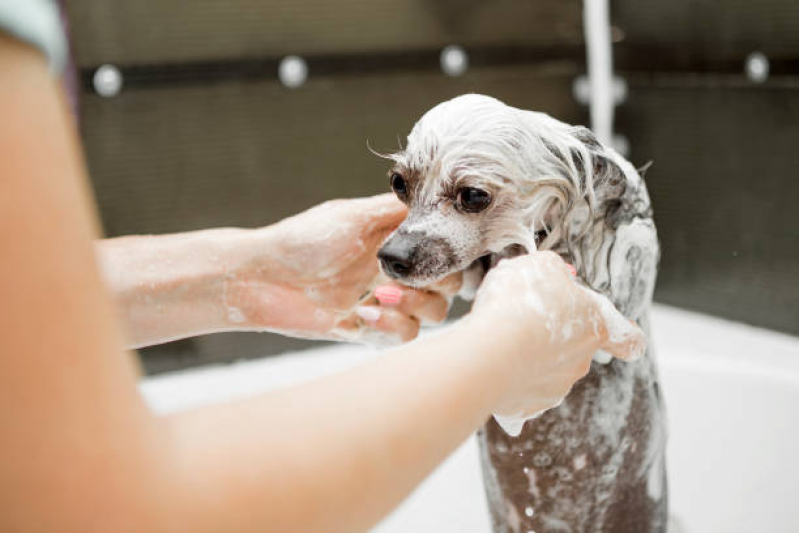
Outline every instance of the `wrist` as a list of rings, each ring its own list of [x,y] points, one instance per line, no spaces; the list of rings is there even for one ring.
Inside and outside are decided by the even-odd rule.
[[[498,320],[488,319],[482,314],[470,313],[451,326],[450,336],[453,345],[464,344],[462,351],[471,358],[481,374],[485,376],[493,391],[491,413],[499,405],[504,402],[508,391],[513,388],[518,366],[514,343],[514,331]]]
[[[208,294],[214,307],[218,310],[218,329],[233,330],[263,329],[264,325],[260,319],[249,311],[248,302],[258,295],[265,296],[273,292],[269,281],[272,268],[268,260],[269,253],[275,248],[271,242],[272,233],[268,227],[255,229],[230,228],[210,230],[204,233],[201,247],[209,259],[199,281],[212,289]]]
[[[524,314],[524,310],[513,306],[494,306],[481,308],[468,315],[462,320],[465,334],[472,338],[486,358],[487,372],[493,373],[495,381],[500,384],[501,394],[492,412],[497,412],[518,401],[519,391],[529,392],[530,366],[536,364],[535,354],[545,353],[550,349],[545,340],[549,338],[549,332],[543,322]]]
[[[284,257],[281,251],[284,240],[274,225],[260,228],[237,230],[235,234],[221,234],[213,236],[219,241],[214,245],[219,248],[221,270],[213,274],[219,278],[220,291],[218,302],[222,312],[224,329],[246,331],[258,331],[271,330],[289,333],[294,329],[289,325],[293,319],[291,310],[298,299],[297,291],[303,291],[292,268],[287,268],[280,258]]]
[[[209,230],[159,236],[132,236],[106,240],[98,243],[97,252],[105,280],[113,292],[128,328],[131,347],[138,347],[193,335],[231,329],[224,304],[224,292],[226,280],[230,273],[237,270],[249,248],[246,243],[249,230],[231,229]]]

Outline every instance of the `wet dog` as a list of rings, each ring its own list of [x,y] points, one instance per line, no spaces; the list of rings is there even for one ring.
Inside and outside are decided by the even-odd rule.
[[[395,163],[389,174],[391,188],[409,207],[409,215],[378,253],[384,273],[405,284],[421,288],[463,270],[468,293],[478,285],[484,272],[503,258],[534,250],[553,250],[575,266],[582,283],[609,298],[625,316],[637,321],[648,333],[648,313],[656,276],[659,248],[647,190],[637,170],[614,150],[599,143],[588,129],[562,123],[544,114],[517,109],[484,95],[465,95],[435,106],[416,123],[403,150],[387,156]],[[526,423],[518,437],[507,435],[492,418],[479,433],[485,481],[495,532],[665,532],[667,505],[664,462],[665,423],[652,348],[639,360],[630,364],[597,355],[589,373],[559,406]]]

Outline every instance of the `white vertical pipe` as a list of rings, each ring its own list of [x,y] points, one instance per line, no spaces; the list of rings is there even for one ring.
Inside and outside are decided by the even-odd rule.
[[[612,141],[614,109],[613,90],[612,92],[613,74],[610,21],[608,0],[584,0],[583,20],[586,45],[591,127],[600,142],[610,145]]]

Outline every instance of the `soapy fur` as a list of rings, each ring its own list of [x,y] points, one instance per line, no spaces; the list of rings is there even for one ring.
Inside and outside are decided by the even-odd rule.
[[[544,114],[516,109],[484,95],[465,95],[441,104],[427,112],[414,126],[405,149],[388,156],[395,164],[390,173],[400,173],[407,180],[409,216],[391,238],[413,243],[415,267],[401,282],[422,287],[460,269],[476,284],[486,255],[494,263],[510,251],[553,250],[574,265],[584,286],[607,297],[627,318],[637,321],[648,335],[647,315],[655,282],[659,250],[647,189],[635,168],[611,148],[601,145],[589,130],[560,122]],[[507,432],[492,419],[480,433],[485,483],[495,532],[664,532],[666,527],[667,503],[664,468],[665,422],[653,352],[650,346],[638,361],[626,363],[598,354],[588,375],[577,384],[561,404],[524,424],[525,417],[499,417]],[[472,186],[489,192],[493,201],[481,213],[466,213],[458,208],[458,189]],[[551,335],[569,335],[569,327],[549,330]],[[532,313],[537,302],[525,302]],[[614,336],[616,328],[610,323],[608,333]]]

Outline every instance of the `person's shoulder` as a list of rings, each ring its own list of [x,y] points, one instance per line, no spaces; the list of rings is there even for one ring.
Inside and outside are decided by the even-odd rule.
[[[66,41],[61,20],[59,6],[52,0],[0,0],[0,32],[8,34],[41,50],[47,57],[54,72],[60,72],[65,64],[67,51]]]

